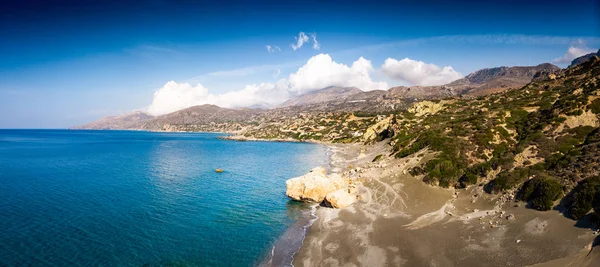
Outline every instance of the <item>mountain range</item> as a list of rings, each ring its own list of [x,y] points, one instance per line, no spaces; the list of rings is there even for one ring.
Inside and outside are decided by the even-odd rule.
[[[171,113],[155,117],[144,112],[138,111],[118,116],[109,116],[84,125],[74,127],[71,129],[124,129],[170,131],[179,131],[214,130],[217,125],[219,130],[232,131],[238,131],[247,122],[251,119],[276,119],[280,117],[291,116],[297,113],[326,112],[388,113],[406,109],[411,103],[423,100],[438,99],[456,96],[475,97],[504,91],[508,89],[521,87],[530,82],[536,74],[541,72],[552,73],[560,71],[560,67],[547,63],[535,66],[499,67],[479,70],[449,84],[437,86],[399,86],[384,90],[363,91],[355,87],[340,87],[332,86],[310,92],[288,100],[273,109],[248,108],[236,109],[223,108],[213,105],[201,105],[188,108]],[[223,126],[227,123],[233,123],[240,124],[230,127]]]

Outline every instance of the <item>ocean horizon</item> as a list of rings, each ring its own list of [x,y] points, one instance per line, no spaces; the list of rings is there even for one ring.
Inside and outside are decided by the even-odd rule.
[[[222,140],[219,133],[172,133],[139,131],[37,130],[3,130],[0,134],[0,210],[2,216],[0,223],[0,265],[15,266],[250,266],[257,265],[269,257],[274,244],[312,208],[307,204],[290,201],[285,195],[285,180],[302,175],[318,165],[327,165],[327,147],[318,144],[275,142],[245,142]],[[223,173],[214,172],[218,168],[224,169]]]

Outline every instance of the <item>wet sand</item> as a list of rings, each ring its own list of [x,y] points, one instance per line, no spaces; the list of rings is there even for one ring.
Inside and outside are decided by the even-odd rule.
[[[379,154],[387,155],[391,148],[383,142],[372,146],[364,146],[356,144],[332,146],[331,170],[352,177],[363,185],[358,187],[361,200],[346,209],[340,210],[321,207],[315,212],[318,218],[310,228],[300,250],[294,257],[294,266],[526,266],[542,263],[549,264],[540,266],[586,266],[600,266],[600,251],[590,251],[595,236],[589,228],[575,227],[576,222],[565,217],[557,211],[541,212],[525,208],[523,203],[501,201],[507,196],[494,196],[483,193],[482,187],[473,186],[465,190],[444,189],[427,185],[421,181],[421,177],[413,177],[406,173],[408,169],[431,157],[431,153],[425,151],[415,156],[403,159],[397,159],[384,156],[382,161],[370,162]],[[515,218],[506,219],[511,213]]]

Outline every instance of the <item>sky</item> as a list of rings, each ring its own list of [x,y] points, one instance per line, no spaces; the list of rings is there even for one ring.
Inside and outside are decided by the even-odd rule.
[[[565,68],[574,57],[596,51],[600,48],[600,7],[597,0],[559,1],[439,1],[292,1],[164,1],[159,0],[137,1],[54,1],[0,0],[0,128],[65,128],[89,122],[105,116],[123,114],[137,110],[159,115],[198,104],[214,104],[225,107],[273,107],[292,97],[329,86],[354,86],[366,91],[402,85],[439,85],[461,78],[480,68],[534,65],[549,62]]]

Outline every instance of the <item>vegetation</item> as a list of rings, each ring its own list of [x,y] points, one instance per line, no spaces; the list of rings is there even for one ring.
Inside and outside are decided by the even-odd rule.
[[[567,70],[556,79],[532,82],[521,89],[510,90],[494,95],[479,97],[475,99],[461,98],[450,100],[442,111],[418,117],[408,111],[397,115],[401,119],[395,136],[391,140],[396,158],[404,158],[425,149],[435,152],[433,159],[409,171],[413,175],[422,175],[425,182],[447,187],[465,188],[469,185],[484,183],[487,193],[518,192],[517,197],[529,203],[530,207],[540,210],[550,210],[556,201],[574,188],[572,217],[580,218],[594,208],[600,208],[600,178],[588,178],[600,174],[600,133],[597,120],[578,118],[589,111],[600,115],[600,104],[598,78],[600,74],[600,60],[592,60]],[[565,122],[571,120],[570,125]]]
[[[551,177],[543,175],[541,175],[528,181],[524,184],[521,190],[519,198],[524,201],[528,201],[533,208],[540,210],[550,210],[553,206],[555,201],[563,194],[563,190],[562,186],[559,181]]]
[[[600,176],[596,176],[585,180],[578,184],[578,186],[573,190],[572,194],[573,202],[569,210],[569,214],[572,218],[577,219],[581,219],[593,209],[596,216],[600,215]]]

